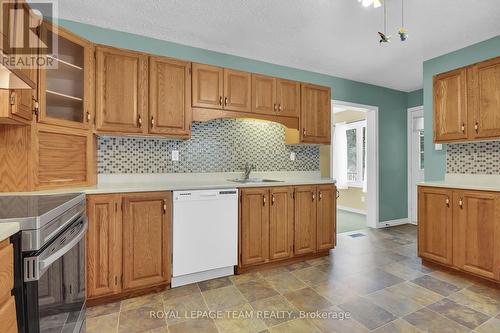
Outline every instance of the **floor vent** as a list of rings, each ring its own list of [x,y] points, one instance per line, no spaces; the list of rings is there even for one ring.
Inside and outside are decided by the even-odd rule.
[[[353,238],[363,237],[366,236],[365,234],[361,233],[356,233],[348,235]]]

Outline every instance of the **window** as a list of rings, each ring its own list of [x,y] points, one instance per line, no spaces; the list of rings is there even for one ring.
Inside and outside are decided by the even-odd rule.
[[[358,187],[362,187],[364,181],[366,166],[366,120],[351,123],[346,125],[347,151],[347,178],[349,186]]]

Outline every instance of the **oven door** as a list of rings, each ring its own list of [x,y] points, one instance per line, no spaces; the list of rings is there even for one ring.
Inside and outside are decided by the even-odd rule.
[[[24,265],[23,269],[24,277],[25,325],[27,333],[80,332],[85,318],[85,235],[87,228],[87,219],[83,216],[74,222],[52,242],[39,253],[32,254],[24,259]]]

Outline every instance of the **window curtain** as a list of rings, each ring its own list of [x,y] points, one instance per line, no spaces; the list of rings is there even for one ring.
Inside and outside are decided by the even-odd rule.
[[[336,185],[338,189],[348,189],[347,174],[347,145],[346,128],[345,123],[337,123],[334,127],[334,135],[332,147],[332,175],[336,180]]]

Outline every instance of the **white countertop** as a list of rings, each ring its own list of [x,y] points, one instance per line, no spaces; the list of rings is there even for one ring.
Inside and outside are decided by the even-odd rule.
[[[279,182],[257,183],[247,183],[243,184],[229,181],[229,179],[239,178],[243,177],[241,173],[192,173],[170,174],[109,174],[99,175],[98,180],[98,185],[91,187],[68,188],[51,190],[36,191],[32,192],[2,193],[0,195],[19,195],[52,194],[79,192],[87,194],[94,194],[140,192],[169,191],[180,190],[220,189],[229,188],[268,187],[301,185],[320,184],[331,184],[335,183],[335,179],[331,178],[322,178],[319,172],[252,172],[251,178],[262,178],[266,179],[279,180]]]
[[[11,223],[0,223],[0,241],[2,241],[8,238],[19,231],[20,230],[19,225],[19,223],[13,222]]]
[[[425,186],[460,189],[473,190],[496,191],[500,191],[500,175],[484,175],[462,174],[446,174],[444,181],[430,181],[420,182],[416,185]]]

